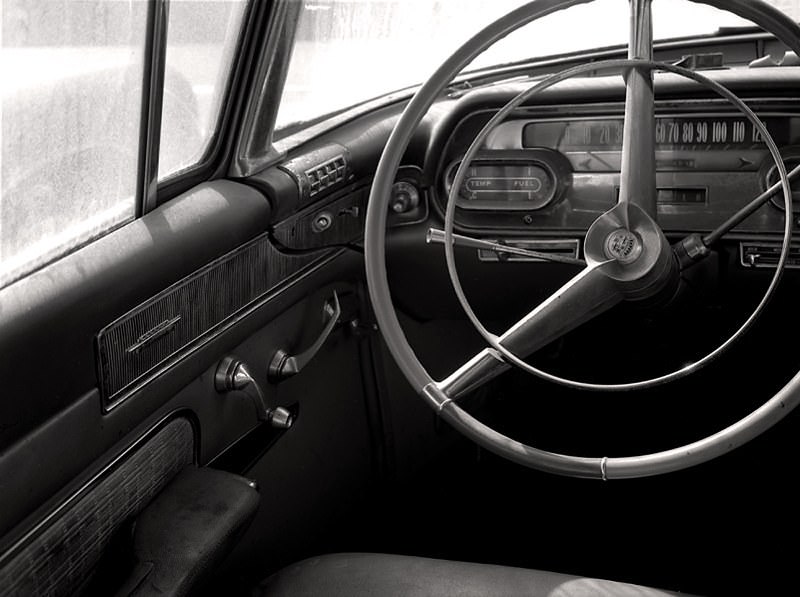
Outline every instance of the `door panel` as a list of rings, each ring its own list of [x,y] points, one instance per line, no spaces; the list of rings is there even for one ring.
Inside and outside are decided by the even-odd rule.
[[[358,512],[382,472],[375,443],[384,441],[380,429],[368,416],[376,406],[366,388],[358,346],[373,339],[372,332],[356,331],[352,325],[343,325],[335,330],[323,348],[303,372],[269,389],[277,405],[299,405],[298,417],[292,428],[250,468],[238,471],[257,481],[261,489],[261,504],[252,524],[232,555],[230,565],[237,568],[234,577],[256,575],[251,581],[255,585],[269,571],[306,556],[309,546]],[[280,318],[235,348],[234,352],[256,364],[272,343],[294,342],[297,347],[307,346],[314,334],[310,321],[318,323],[321,303],[330,296],[331,288],[326,288],[282,314]],[[304,337],[292,340],[297,320],[306,322]],[[344,305],[351,288],[340,283],[335,286]]]
[[[339,281],[361,278],[361,259],[357,254],[336,248],[299,254],[282,253],[269,242],[270,211],[268,202],[256,189],[221,180],[201,186],[0,293],[0,354],[13,356],[0,361],[5,386],[0,403],[0,568],[9,561],[9,549],[58,507],[75,499],[93,478],[164,419],[179,414],[194,422],[196,462],[202,466],[260,425],[252,402],[241,391],[222,395],[214,387],[214,373],[223,355],[234,354],[248,364],[271,405],[300,402],[304,392],[285,393],[284,388],[301,388],[312,373],[302,373],[282,387],[266,382],[268,360],[277,349],[300,350],[320,331],[322,307],[334,289],[349,292]],[[169,338],[180,340],[164,358],[155,359],[113,410],[105,409],[98,369],[97,334],[107,326],[131,313],[137,314],[167,295],[172,307],[183,299],[182,319],[208,324],[185,336]],[[348,398],[338,416],[354,419],[364,438],[367,434],[357,352],[345,332],[338,330],[317,357],[321,363],[344,359],[349,365],[342,371],[338,362],[335,382],[325,394],[334,404],[343,394]],[[249,273],[229,266],[227,257],[260,242],[264,258],[249,265],[265,270],[251,272],[249,294],[231,302],[216,300]],[[366,439],[343,462],[359,461],[356,476],[367,478],[371,455]],[[211,268],[217,276],[193,295],[169,294]],[[152,328],[145,325],[128,329],[125,342],[147,337]],[[298,429],[317,429],[315,419],[302,413]],[[209,304],[228,308],[209,317]]]

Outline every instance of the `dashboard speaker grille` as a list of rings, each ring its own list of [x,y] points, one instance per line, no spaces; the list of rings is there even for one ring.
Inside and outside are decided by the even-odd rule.
[[[320,256],[290,255],[278,252],[265,234],[195,272],[134,309],[102,330],[97,336],[98,370],[104,409],[109,411],[164,368],[172,364],[206,341],[233,316],[274,289],[290,275]]]

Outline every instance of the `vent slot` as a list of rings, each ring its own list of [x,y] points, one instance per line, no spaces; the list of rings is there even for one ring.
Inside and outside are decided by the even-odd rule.
[[[345,180],[346,174],[346,157],[342,154],[334,158],[315,168],[307,170],[305,174],[309,182],[309,196],[313,197],[319,193]]]
[[[297,184],[300,194],[301,205],[324,192],[342,185],[353,178],[349,151],[340,144],[332,143],[287,161],[277,167],[290,174]]]

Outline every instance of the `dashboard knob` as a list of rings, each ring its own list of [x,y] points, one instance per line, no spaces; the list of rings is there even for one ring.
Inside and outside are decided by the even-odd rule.
[[[294,421],[292,414],[285,407],[277,407],[271,411],[270,418],[270,423],[272,427],[280,429],[288,429],[293,425]]]
[[[323,232],[329,229],[333,223],[333,217],[331,213],[326,211],[324,211],[314,216],[312,223],[312,230],[317,233]]]
[[[406,213],[414,209],[419,206],[420,200],[419,191],[413,184],[403,181],[394,183],[392,190],[392,195],[390,203],[391,211],[398,214]]]

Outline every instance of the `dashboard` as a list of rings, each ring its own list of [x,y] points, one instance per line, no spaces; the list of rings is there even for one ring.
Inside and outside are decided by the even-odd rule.
[[[471,143],[500,108],[531,85],[540,72],[528,77],[490,81],[482,85],[454,87],[435,102],[415,133],[402,160],[391,199],[388,225],[399,248],[423,245],[429,229],[441,228],[450,192],[456,202],[454,229],[460,234],[580,256],[586,231],[597,218],[615,205],[619,192],[625,92],[622,76],[605,73],[565,81],[516,109],[490,132],[457,186],[455,175]],[[671,242],[692,234],[710,233],[778,180],[767,145],[747,118],[729,103],[692,82],[667,73],[655,73],[657,123],[654,129],[657,173],[658,222]],[[289,250],[309,250],[328,246],[357,245],[360,241],[372,179],[385,144],[405,103],[399,101],[355,118],[344,116],[333,129],[313,129],[313,139],[249,181],[270,197],[277,221],[274,238]],[[800,69],[776,67],[748,68],[749,53],[735,66],[705,71],[705,75],[734,92],[762,119],[781,151],[788,169],[800,164]],[[773,267],[786,224],[782,196],[776,195],[724,237],[723,244],[734,268]],[[800,227],[800,183],[793,183],[795,227]],[[790,267],[800,267],[800,246],[791,248]],[[503,260],[494,252],[477,252],[480,262]],[[679,59],[683,49],[676,49],[677,54],[658,56],[667,62]],[[729,46],[723,47],[727,57],[737,54]]]
[[[455,171],[478,133],[505,104],[531,85],[532,79],[505,79],[443,92],[418,127],[402,159],[389,200],[386,246],[393,297],[405,313],[419,321],[460,318],[462,313],[451,288],[436,230],[442,230],[449,191],[456,193],[455,232],[463,236],[515,246],[538,252],[581,258],[587,230],[599,216],[614,206],[619,192],[625,92],[622,77],[601,75],[566,81],[515,110],[488,135],[458,189],[453,189]],[[670,242],[679,242],[690,234],[711,232],[767,188],[774,179],[769,151],[746,118],[728,103],[691,82],[668,74],[655,74],[658,222]],[[406,103],[398,101],[354,118],[345,114],[335,128],[315,130],[315,136],[270,168],[247,180],[270,198],[275,222],[272,241],[289,252],[305,252],[344,246],[360,251],[374,174],[384,148]],[[498,316],[497,296],[504,297],[503,314],[522,315],[575,274],[573,266],[466,245],[458,248],[458,266],[463,286],[477,312]],[[698,293],[712,295],[725,286],[725,295],[758,301],[779,257],[786,218],[779,199],[766,203],[714,246],[714,255],[691,272],[709,281],[696,286]],[[738,66],[704,73],[739,96],[764,121],[790,167],[800,162],[800,69],[776,67],[754,69]],[[788,267],[800,267],[800,246],[791,246]],[[800,204],[800,185],[795,184],[795,212]],[[677,61],[681,55],[660,57]]]

